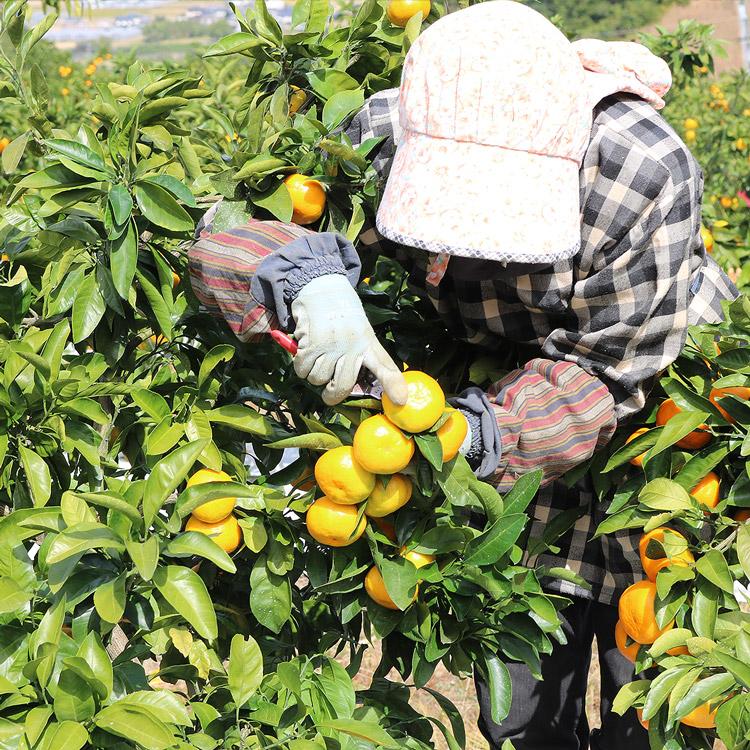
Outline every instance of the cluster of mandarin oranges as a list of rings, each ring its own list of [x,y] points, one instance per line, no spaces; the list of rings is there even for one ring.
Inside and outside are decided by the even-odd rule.
[[[197,507],[191,515],[186,524],[185,529],[202,533],[212,538],[214,542],[226,552],[231,554],[239,547],[242,540],[242,533],[237,518],[233,512],[237,499],[229,496],[211,500]],[[200,469],[190,477],[187,483],[187,487],[216,482],[229,482],[233,479],[223,471],[218,471],[210,469]]]
[[[384,413],[368,417],[357,427],[351,446],[340,446],[326,451],[317,461],[314,468],[315,481],[322,494],[307,510],[306,525],[311,536],[321,544],[333,547],[345,547],[359,540],[365,532],[369,519],[395,544],[397,540],[392,515],[411,500],[413,489],[412,480],[404,473],[412,462],[415,452],[414,435],[432,430],[440,422],[435,432],[441,446],[444,462],[456,456],[467,434],[468,425],[464,416],[458,411],[446,406],[445,396],[439,384],[430,376],[418,371],[407,371],[408,399],[404,406],[396,405],[385,395],[382,402]],[[386,608],[399,609],[388,594],[380,570],[374,565],[365,578],[365,589],[373,600]],[[432,563],[435,557],[402,546],[399,553],[418,568]]]
[[[665,623],[660,627],[657,622],[655,608],[657,593],[656,579],[659,571],[674,566],[688,567],[696,562],[684,536],[674,529],[660,526],[643,535],[639,544],[640,557],[645,579],[632,584],[621,596],[618,604],[619,618],[615,631],[616,644],[621,653],[632,662],[635,662],[641,646],[653,644],[658,637],[674,627],[674,620]],[[711,470],[693,488],[690,493],[699,504],[705,507],[707,512],[716,507],[720,499],[720,477]],[[707,703],[700,706],[680,720],[684,725],[699,728],[714,728],[717,708]],[[710,394],[710,401],[730,424],[734,421],[728,412],[721,405],[721,398],[731,395],[744,400],[750,399],[750,388],[744,387],[714,388]],[[675,443],[685,451],[700,450],[710,443],[712,436],[707,425],[703,425]],[[660,404],[656,416],[656,427],[664,426],[682,410],[672,399],[668,398]],[[734,516],[736,521],[745,523],[750,517],[750,510],[740,510]],[[688,650],[684,645],[666,651],[670,655],[689,654]],[[650,430],[644,427],[637,430],[627,439],[628,443]],[[634,466],[642,467],[646,453],[630,460]],[[647,729],[648,721],[642,719],[642,711],[637,709],[642,723]]]

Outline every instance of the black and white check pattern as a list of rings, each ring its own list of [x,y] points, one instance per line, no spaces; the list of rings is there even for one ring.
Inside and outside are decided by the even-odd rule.
[[[700,211],[703,183],[701,168],[670,126],[651,106],[632,96],[615,96],[601,102],[594,114],[592,136],[580,172],[581,250],[573,259],[535,267],[452,257],[443,281],[437,287],[426,284],[427,252],[395,245],[368,227],[359,242],[386,255],[396,255],[409,271],[411,287],[430,299],[453,335],[490,350],[503,351],[509,341],[535,348],[538,356],[573,362],[605,383],[615,399],[616,416],[620,422],[641,410],[656,376],[675,360],[685,342],[688,325],[716,321],[721,318],[721,302],[738,294],[729,279],[705,253],[700,234]],[[568,583],[556,584],[556,591],[610,602],[641,573],[637,549],[638,533],[625,531],[591,543],[594,530],[604,516],[586,480],[570,490],[559,480],[542,489],[535,505],[531,536],[541,536],[546,525],[563,511],[580,508],[580,517],[562,542],[559,555],[543,555],[539,562],[568,568],[590,581],[592,593]],[[385,179],[399,139],[397,89],[375,95],[345,130],[355,145],[369,138],[383,138],[374,158],[374,168]]]

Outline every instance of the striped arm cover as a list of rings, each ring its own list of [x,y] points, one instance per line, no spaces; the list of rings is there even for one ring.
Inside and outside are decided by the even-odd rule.
[[[534,358],[523,368],[510,373],[494,385],[488,393],[498,424],[502,445],[502,458],[493,482],[502,491],[508,491],[521,475],[540,468],[544,470],[544,483],[548,484],[590,457],[597,448],[607,443],[615,430],[616,422],[613,396],[602,382],[573,363]]]
[[[204,234],[189,250],[189,265],[192,287],[200,303],[212,314],[225,318],[231,329],[240,340],[247,342],[257,340],[261,335],[279,326],[275,314],[254,297],[251,288],[252,281],[262,260],[310,231],[296,225],[272,221],[252,221],[242,226],[213,234]]]

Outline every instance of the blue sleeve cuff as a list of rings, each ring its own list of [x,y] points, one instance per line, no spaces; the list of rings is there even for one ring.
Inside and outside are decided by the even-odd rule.
[[[470,449],[466,456],[467,460],[474,470],[478,478],[482,479],[492,476],[498,468],[502,455],[502,446],[500,434],[494,412],[487,396],[482,390],[476,387],[472,387],[465,390],[458,396],[450,400],[451,405],[460,410],[465,416],[472,432],[472,440]]]
[[[251,293],[258,303],[275,313],[281,327],[288,331],[291,327],[291,305],[303,287],[314,279],[324,275],[339,274],[346,276],[353,287],[357,285],[361,269],[361,262],[353,245],[344,237],[336,233],[328,232],[306,235],[298,238],[264,258],[259,265],[251,283]]]

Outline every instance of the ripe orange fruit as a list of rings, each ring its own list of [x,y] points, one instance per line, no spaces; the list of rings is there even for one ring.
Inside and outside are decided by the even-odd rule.
[[[418,569],[434,562],[436,556],[418,552],[414,550],[407,550],[406,547],[402,547],[400,551],[400,555],[411,562]]]
[[[431,5],[430,0],[389,0],[387,7],[387,14],[390,21],[395,25],[403,28],[414,15],[421,11],[423,18],[427,18],[430,12]]]
[[[10,141],[7,137],[3,137],[0,141],[0,152],[1,154],[10,143]]]
[[[684,126],[686,130],[696,130],[699,126],[699,122],[694,118],[690,117],[685,119]]]
[[[310,535],[320,543],[334,547],[343,547],[355,543],[363,534],[367,524],[364,516],[357,522],[358,512],[355,506],[338,504],[324,496],[315,501],[309,508],[306,515],[306,526]]]
[[[709,229],[702,225],[700,231],[704,244],[705,248],[708,253],[712,253],[714,245],[714,238],[712,233]]]
[[[442,447],[444,462],[452,460],[458,453],[468,431],[468,423],[465,416],[461,412],[450,407],[447,408],[451,411],[449,418],[437,429],[436,434]]]
[[[734,520],[739,523],[743,523],[750,519],[750,509],[742,509],[737,511],[734,516]]]
[[[705,728],[710,729],[716,726],[715,720],[718,707],[710,711],[710,704],[706,703],[699,706],[680,720],[684,725],[696,728]]]
[[[665,538],[665,532],[668,531],[686,541],[685,537],[678,532],[666,527],[659,527],[647,533],[642,536],[639,545],[640,558],[644,572],[650,581],[655,581],[658,572],[662,569],[674,564],[688,566],[694,562],[694,558],[691,552],[687,549],[680,553],[672,557],[667,556],[655,559],[647,556],[647,549],[650,541],[653,540],[663,543]]]
[[[173,288],[177,287],[179,285],[181,278],[175,271],[172,271],[172,276]]]
[[[294,115],[300,109],[307,99],[307,94],[299,87],[291,84],[290,88],[292,92],[289,98],[289,114]]]
[[[627,635],[619,619],[615,627],[615,639],[616,645],[621,654],[630,661],[634,663],[637,657],[640,646],[640,644],[634,642],[627,646]]]
[[[400,609],[393,601],[387,592],[381,572],[376,566],[372,566],[365,577],[364,586],[367,593],[377,604],[386,608],[394,610]]]
[[[655,614],[656,584],[644,579],[633,584],[624,591],[620,598],[618,606],[619,617],[625,632],[633,640],[641,644],[651,644],[663,633],[671,629],[674,624],[674,619],[661,628],[657,625]]]
[[[357,429],[353,441],[354,458],[367,470],[376,474],[392,474],[403,470],[410,462],[415,450],[413,438],[405,436],[383,413],[364,419]]]
[[[627,438],[626,443],[627,444],[634,440],[643,434],[649,432],[649,428],[640,428],[635,431]],[[638,467],[642,467],[645,454],[645,452],[631,459],[630,459],[629,463],[634,466]]]
[[[677,442],[677,446],[686,450],[698,450],[706,446],[711,441],[711,435],[703,430],[708,426],[702,425],[699,429],[692,432]],[[657,426],[664,426],[671,419],[682,411],[674,402],[670,397],[664,401],[660,406],[657,412],[656,421]]]
[[[726,420],[732,425],[735,421],[724,408],[719,405],[718,400],[726,396],[730,395],[743,400],[750,400],[750,387],[738,386],[736,387],[729,387],[712,389],[709,398],[711,402],[719,411]]]
[[[239,547],[242,540],[242,533],[236,517],[231,513],[226,517],[216,522],[204,522],[193,513],[184,528],[188,531],[196,531],[204,534],[212,538],[214,542],[226,552],[231,553]]]
[[[407,370],[403,376],[408,386],[408,398],[405,405],[395,405],[385,393],[382,398],[383,410],[388,419],[403,430],[412,433],[418,433],[429,429],[435,424],[445,410],[445,396],[442,389],[435,379],[425,373],[414,370]]]
[[[394,512],[405,505],[412,496],[412,481],[401,473],[390,476],[384,488],[381,481],[376,481],[365,507],[366,514],[371,517],[384,517]]]
[[[690,493],[699,503],[709,508],[714,508],[718,504],[720,497],[720,478],[715,472],[711,471],[693,487]]]
[[[236,504],[236,497],[222,497],[207,502],[197,507],[193,512],[193,516],[200,521],[210,524],[218,522],[227,517],[233,510]],[[207,483],[232,481],[231,477],[223,471],[217,471],[210,469],[200,469],[187,480],[187,488]]]
[[[639,708],[636,711],[638,719],[642,726],[647,730],[649,729],[649,724],[650,724],[649,720],[643,720],[643,709]]]
[[[376,488],[376,478],[374,474],[366,470],[354,459],[352,446],[341,446],[325,452],[316,462],[314,471],[316,481],[322,492],[334,502],[344,504],[357,504],[366,499]]]
[[[300,174],[291,174],[284,181],[291,198],[293,206],[292,222],[302,225],[307,225],[316,222],[323,214],[326,204],[326,195],[322,184],[308,176]]]

